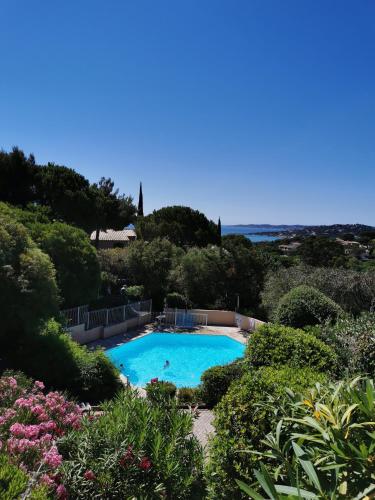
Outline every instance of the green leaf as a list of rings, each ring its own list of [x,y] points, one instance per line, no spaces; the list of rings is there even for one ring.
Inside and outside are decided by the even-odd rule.
[[[321,485],[314,467],[311,461],[305,459],[306,454],[302,448],[296,443],[292,441],[292,445],[295,453],[303,468],[311,481],[321,494],[322,492]]]
[[[241,481],[236,479],[236,482],[242,491],[243,491],[251,498],[255,500],[265,500],[264,497],[263,497],[250,487],[248,485]]]
[[[278,495],[272,480],[267,470],[263,464],[264,463],[260,463],[261,469],[261,471],[256,471],[254,472],[257,479],[259,483],[272,500],[278,500]]]
[[[317,499],[319,498],[315,493],[305,490],[294,487],[281,485],[275,485],[276,491],[279,493],[281,493],[294,496],[298,498],[311,499]]]

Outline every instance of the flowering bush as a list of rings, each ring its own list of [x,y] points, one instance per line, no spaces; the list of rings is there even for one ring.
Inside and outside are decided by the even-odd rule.
[[[21,466],[24,471],[30,474],[33,482],[40,481],[48,486],[57,486],[57,493],[63,498],[64,487],[59,484],[59,478],[53,473],[61,464],[62,458],[57,446],[57,440],[63,436],[67,431],[80,428],[82,418],[81,411],[77,405],[67,400],[61,393],[55,392],[43,393],[44,383],[37,381],[33,383],[20,379],[20,384],[15,376],[3,376],[0,381],[0,449],[7,453],[12,463]]]
[[[66,435],[59,442],[59,449],[64,459],[61,467],[62,481],[66,487],[69,497],[75,499],[110,498],[191,498],[201,486],[202,463],[203,459],[201,447],[192,433],[192,416],[186,412],[178,410],[175,401],[170,398],[168,409],[161,405],[150,404],[146,399],[138,397],[136,393],[129,389],[124,391],[113,401],[102,406],[103,414],[91,422],[87,419],[83,419],[81,428]]]

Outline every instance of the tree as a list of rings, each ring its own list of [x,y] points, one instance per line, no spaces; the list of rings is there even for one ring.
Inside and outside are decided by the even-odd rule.
[[[168,290],[171,270],[175,266],[175,262],[182,251],[175,247],[172,243],[165,239],[156,239],[151,242],[147,242],[140,240],[134,242],[128,247],[124,249],[118,249],[115,254],[113,251],[103,251],[102,254],[111,253],[116,256],[111,269],[125,280],[127,286],[139,285],[143,285],[144,289],[144,296],[148,298],[152,298],[155,307],[162,308],[164,298]]]
[[[305,264],[313,266],[330,267],[339,267],[345,265],[345,254],[344,247],[339,243],[328,238],[319,236],[320,237],[313,236],[304,239],[298,250],[298,253]]]
[[[171,279],[173,288],[181,293],[189,299],[195,307],[208,308],[213,308],[219,303],[225,294],[224,276],[225,276],[219,247],[203,248],[191,248],[183,255],[179,264],[173,271],[171,275]]]
[[[38,166],[35,170],[35,201],[40,205],[50,207],[52,214],[55,219],[75,225],[89,231],[92,227],[92,215],[94,211],[94,200],[91,194],[89,181],[83,176],[79,174],[72,169],[51,163],[45,166]]]
[[[4,151],[0,151],[0,200],[16,205],[25,206],[30,202],[34,201],[34,194],[35,188],[34,184],[35,166],[35,159],[31,154],[27,159],[23,152],[15,146],[9,154]]]
[[[14,349],[23,336],[35,333],[40,321],[58,312],[58,290],[55,278],[55,270],[49,257],[38,248],[28,235],[25,227],[20,224],[10,217],[0,212],[0,315],[2,323],[0,334],[0,340],[4,351],[12,345]]]
[[[218,233],[219,243],[221,244],[222,233],[221,226],[221,220],[219,216],[217,227],[218,229]]]
[[[144,213],[143,208],[143,198],[142,185],[142,181],[140,184],[139,194],[138,209],[137,214],[139,217],[143,217]]]
[[[136,209],[130,196],[118,195],[118,189],[114,190],[114,182],[109,178],[102,177],[98,184],[94,184],[91,188],[91,192],[94,200],[93,225],[96,234],[95,241],[96,248],[98,246],[100,230],[113,229],[121,230],[133,221],[136,213]]]
[[[208,220],[204,214],[188,207],[180,206],[171,206],[162,208],[145,217],[138,220],[136,226],[138,236],[146,241],[150,241],[156,238],[167,238],[173,243],[178,246],[190,247],[194,246],[203,247],[209,244],[218,244],[219,242],[217,225],[213,222]]]
[[[87,234],[82,230],[63,223],[56,222],[52,224],[35,224],[31,227],[31,231],[33,238],[39,245],[42,250],[49,255],[56,269],[57,282],[59,287],[65,308],[72,307],[88,303],[97,298],[98,292],[100,285],[100,269],[96,251],[91,244]]]

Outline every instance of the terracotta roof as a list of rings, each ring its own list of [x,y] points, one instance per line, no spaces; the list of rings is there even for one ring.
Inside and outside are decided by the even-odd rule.
[[[100,231],[99,236],[99,241],[128,241],[136,238],[136,232],[132,229],[126,229],[117,231],[110,229],[105,230],[107,231]],[[96,231],[93,231],[90,236],[90,240],[95,240],[96,236]]]

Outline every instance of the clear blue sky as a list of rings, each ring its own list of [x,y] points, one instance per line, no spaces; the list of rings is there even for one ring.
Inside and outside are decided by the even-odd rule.
[[[103,175],[112,177],[120,190],[137,198],[139,181],[143,180],[145,212],[170,204],[185,204],[201,210],[214,220],[220,215],[224,223],[375,223],[375,2],[371,0],[117,0],[67,0],[59,2],[35,0],[1,0],[0,5],[0,147],[9,150],[13,144],[34,153],[38,162],[52,161],[72,167],[94,181]]]

